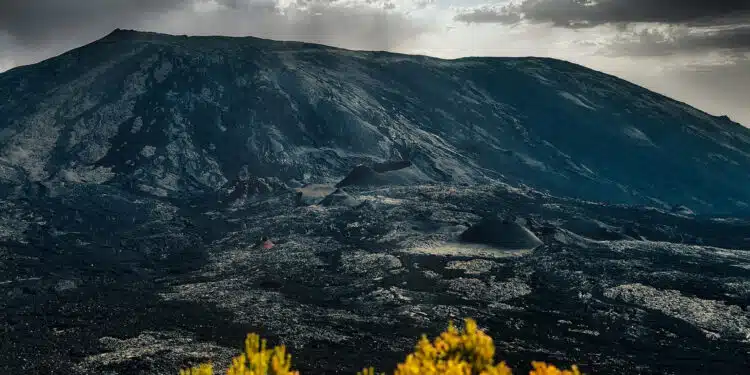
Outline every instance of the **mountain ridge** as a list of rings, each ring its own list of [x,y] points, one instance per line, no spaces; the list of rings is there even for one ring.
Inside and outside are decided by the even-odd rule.
[[[409,158],[414,181],[474,183],[493,181],[527,184],[554,194],[615,203],[670,205],[685,204],[698,211],[746,210],[750,201],[750,191],[737,186],[750,179],[742,168],[750,166],[750,131],[726,118],[714,116],[621,79],[569,62],[550,58],[472,57],[451,60],[386,52],[356,51],[308,43],[274,41],[252,37],[179,36],[119,29],[94,42],[38,64],[17,68],[0,74],[0,95],[12,99],[0,105],[0,154],[7,165],[21,168],[35,180],[53,185],[61,183],[112,183],[163,197],[217,192],[247,166],[251,175],[314,183],[336,183],[357,165]]]
[[[346,51],[353,52],[367,52],[377,54],[417,57],[447,61],[476,60],[491,60],[537,59],[541,61],[549,61],[570,64],[573,66],[596,71],[595,69],[572,61],[550,57],[528,55],[522,56],[468,56],[453,58],[445,58],[434,56],[419,54],[413,54],[380,50],[356,50],[317,43],[288,40],[281,40],[257,37],[252,35],[242,36],[210,35],[185,35],[170,34],[132,29],[123,29],[117,28],[108,34],[94,42],[104,40],[109,38],[114,39],[121,35],[147,35],[157,37],[161,36],[186,38],[201,38],[206,39],[225,38],[230,40],[235,39],[241,39],[295,45]],[[646,89],[653,93],[661,96],[665,99],[671,100],[691,107],[707,115],[720,119],[725,119],[744,128],[750,128],[750,127],[733,120],[727,115],[715,115],[707,112],[686,102],[671,97],[665,94],[649,89]],[[622,80],[640,88],[645,88],[616,75],[597,70],[598,73]]]
[[[447,61],[476,60],[533,59],[544,61],[552,61],[565,63],[586,69],[596,70],[590,67],[570,61],[556,58],[529,55],[525,56],[468,56],[453,58],[448,58],[419,54],[413,54],[380,50],[356,50],[317,43],[263,38],[250,35],[244,36],[210,35],[181,35],[131,29],[116,28],[111,32],[100,38],[91,42],[49,58],[41,62],[61,56],[89,45],[107,40],[115,41],[127,35],[162,37],[213,39],[227,39],[250,40],[286,44],[322,47],[327,49],[354,52],[367,52],[377,54],[417,57]],[[743,128],[750,128],[743,124],[733,120],[727,115],[714,115],[683,101],[668,96],[668,95],[647,89],[653,93],[662,97],[691,107],[707,115],[720,119],[726,120]],[[597,71],[598,73],[622,80],[640,88],[644,87],[613,74]],[[0,73],[1,74],[17,69],[38,64],[39,63],[17,66]]]

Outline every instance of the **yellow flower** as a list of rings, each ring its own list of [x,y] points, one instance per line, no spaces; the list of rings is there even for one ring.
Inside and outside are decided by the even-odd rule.
[[[459,332],[451,321],[448,328],[431,343],[424,335],[416,346],[414,353],[407,356],[406,361],[398,365],[394,375],[510,375],[511,371],[504,363],[494,364],[494,344],[491,338],[483,332],[479,330],[474,320],[466,319],[464,332]]]
[[[180,370],[180,375],[213,375],[213,369],[211,364],[209,363],[205,363],[190,369]]]
[[[555,366],[547,364],[543,362],[538,362],[534,361],[532,364],[533,370],[528,375],[581,375],[581,373],[576,365],[572,366],[571,370],[558,370]]]
[[[278,346],[268,350],[266,340],[262,340],[257,334],[248,334],[245,343],[245,352],[233,359],[231,367],[227,371],[227,375],[299,375],[299,372],[291,370],[291,355],[287,354],[284,346]]]
[[[474,320],[466,318],[464,331],[459,331],[451,321],[448,328],[431,342],[424,334],[415,347],[415,351],[407,356],[404,362],[397,365],[394,375],[512,375],[512,371],[504,362],[494,363],[495,347],[492,338],[480,330]],[[299,372],[291,370],[291,355],[287,354],[284,346],[278,346],[268,350],[265,341],[255,334],[249,334],[245,341],[245,351],[233,359],[226,375],[300,375]],[[569,370],[560,370],[543,362],[532,362],[533,369],[528,375],[583,375],[575,365]],[[208,363],[186,370],[181,370],[179,375],[213,375],[212,365]],[[361,370],[357,375],[377,375],[372,367]]]

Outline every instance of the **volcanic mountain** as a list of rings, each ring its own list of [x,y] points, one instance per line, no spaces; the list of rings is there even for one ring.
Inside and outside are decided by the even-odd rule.
[[[0,75],[0,156],[4,182],[20,179],[53,187],[61,183],[111,184],[159,196],[182,197],[215,192],[231,187],[240,174],[304,183],[339,180],[357,165],[407,159],[412,164],[397,180],[403,183],[432,182],[475,183],[494,181],[523,184],[554,194],[604,202],[667,206],[684,205],[697,212],[732,212],[745,210],[750,200],[750,131],[724,117],[715,117],[617,78],[567,62],[541,58],[470,58],[451,60],[377,52],[356,52],[319,45],[248,38],[172,36],[118,29],[101,40],[38,64],[17,68]]]
[[[434,337],[449,323],[470,316],[495,340],[496,356],[520,373],[528,373],[530,360],[548,361],[564,367],[576,362],[587,374],[745,374],[750,366],[750,152],[750,131],[725,117],[715,117],[612,76],[564,61],[542,58],[470,58],[451,60],[377,52],[356,52],[319,45],[248,38],[174,36],[119,29],[100,40],[51,59],[0,74],[0,374],[129,375],[167,375],[200,362],[213,361],[218,369],[238,353],[247,332],[259,332],[273,344],[284,343],[302,374],[353,374],[367,366],[388,372],[412,350],[422,332]]]

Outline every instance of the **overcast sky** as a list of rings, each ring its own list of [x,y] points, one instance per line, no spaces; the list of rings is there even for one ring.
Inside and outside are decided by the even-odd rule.
[[[276,39],[317,42],[346,48],[423,54],[447,58],[467,56],[544,56],[564,59],[619,76],[717,115],[724,114],[750,127],[750,0],[337,0],[0,0],[0,71],[19,65],[33,63],[100,38],[118,27],[176,34],[254,36]]]

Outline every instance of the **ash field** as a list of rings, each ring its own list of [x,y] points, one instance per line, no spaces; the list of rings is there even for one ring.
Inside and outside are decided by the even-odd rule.
[[[183,37],[119,30],[101,40],[44,62],[0,73],[0,142],[0,372],[11,374],[176,374],[180,368],[211,359],[219,368],[237,354],[248,331],[289,346],[295,368],[307,374],[352,374],[368,365],[387,372],[411,350],[421,334],[436,335],[451,321],[471,317],[496,340],[497,356],[522,374],[535,359],[566,366],[574,362],[589,374],[744,374],[750,366],[750,155],[750,131],[725,117],[715,117],[610,76],[558,60],[529,58],[441,60],[418,56],[349,51],[323,46],[247,38]],[[269,249],[260,242],[264,236],[275,244]]]

